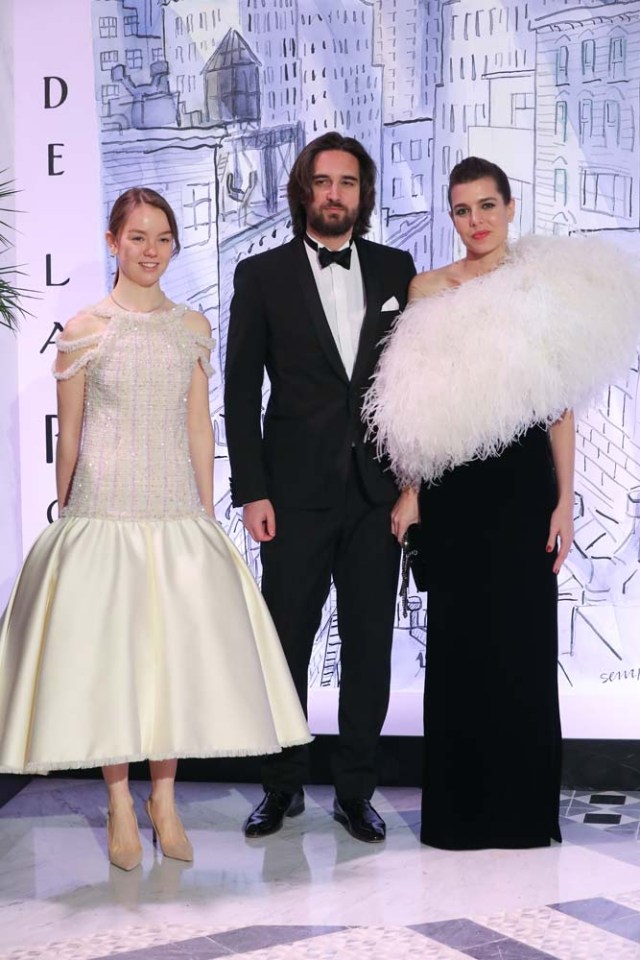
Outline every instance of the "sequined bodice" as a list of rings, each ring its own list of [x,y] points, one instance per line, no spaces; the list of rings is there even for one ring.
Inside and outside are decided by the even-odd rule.
[[[183,321],[184,306],[152,314],[137,314],[120,311],[102,315],[107,321],[104,333],[63,345],[59,340],[58,347],[70,352],[83,346],[86,351],[61,377],[68,377],[84,367],[86,380],[81,450],[64,516],[87,516],[120,519],[154,518],[167,519],[202,513],[189,453],[187,427],[187,397],[195,364],[199,362],[210,373],[204,348],[210,348],[213,341],[197,336]]]

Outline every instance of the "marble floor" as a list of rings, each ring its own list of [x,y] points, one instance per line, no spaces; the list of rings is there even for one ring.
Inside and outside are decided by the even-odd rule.
[[[373,801],[388,823],[387,843],[376,847],[354,841],[330,816],[332,792],[327,786],[309,788],[305,815],[287,821],[282,832],[262,841],[245,841],[239,828],[260,792],[256,786],[184,783],[179,785],[179,803],[196,852],[194,864],[181,864],[155,855],[142,807],[148,785],[134,783],[144,848],[144,865],[127,874],[107,864],[104,791],[100,781],[35,779],[0,810],[0,959],[5,960],[208,960],[220,957],[250,957],[254,960],[314,960],[337,958],[377,960],[464,960],[621,960],[640,957],[640,794],[565,793],[562,799],[564,844],[541,850],[453,853],[422,847],[417,839],[419,792],[414,789],[379,789]]]

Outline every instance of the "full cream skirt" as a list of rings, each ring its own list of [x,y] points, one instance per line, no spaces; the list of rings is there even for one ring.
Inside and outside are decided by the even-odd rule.
[[[82,768],[135,760],[268,754],[311,739],[273,624],[259,590],[241,556],[216,522],[204,517],[154,521],[131,521],[70,517],[56,521],[42,533],[27,556],[0,624],[0,772],[43,773],[56,769]]]

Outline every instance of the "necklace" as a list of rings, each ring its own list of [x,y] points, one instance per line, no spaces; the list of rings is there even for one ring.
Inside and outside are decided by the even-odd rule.
[[[163,293],[161,302],[156,306],[147,311],[143,311],[131,310],[120,303],[115,298],[111,292],[109,295],[109,297],[116,306],[122,310],[126,312],[137,313],[152,313],[160,309],[165,302],[166,298]]]

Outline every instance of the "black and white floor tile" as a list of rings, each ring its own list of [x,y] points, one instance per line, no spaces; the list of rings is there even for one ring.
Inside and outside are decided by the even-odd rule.
[[[565,792],[562,797],[563,844],[540,850],[448,852],[422,847],[418,842],[419,790],[380,789],[374,803],[388,822],[388,840],[377,848],[354,841],[330,816],[332,792],[328,787],[309,788],[305,815],[286,822],[282,832],[262,841],[245,841],[239,828],[260,791],[249,785],[180,784],[178,800],[197,854],[192,865],[163,859],[155,853],[141,807],[147,785],[134,783],[144,848],[144,864],[128,875],[108,865],[106,858],[104,791],[99,781],[37,779],[0,810],[0,960],[212,960],[223,957],[263,960],[365,960],[465,960],[640,960],[640,794]]]

